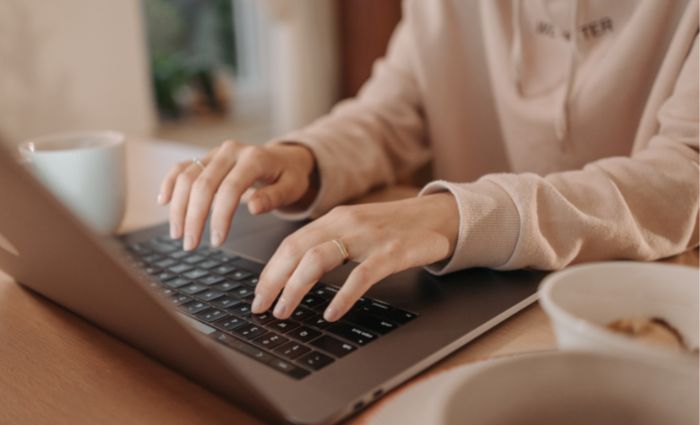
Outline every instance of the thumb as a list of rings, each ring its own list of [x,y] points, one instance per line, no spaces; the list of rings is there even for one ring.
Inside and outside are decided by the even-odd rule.
[[[251,214],[261,214],[290,204],[300,199],[307,189],[308,185],[299,179],[296,179],[285,173],[273,184],[256,189],[252,194],[248,202],[248,208]]]

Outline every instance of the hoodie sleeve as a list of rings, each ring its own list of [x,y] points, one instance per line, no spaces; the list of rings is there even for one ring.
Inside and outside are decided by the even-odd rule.
[[[411,32],[406,27],[409,21],[405,16],[392,36],[386,57],[376,62],[370,79],[365,83],[357,97],[340,103],[328,114],[302,129],[272,141],[271,143],[293,142],[305,145],[314,153],[320,178],[319,192],[309,208],[303,211],[288,208],[276,211],[277,215],[289,219],[301,219],[320,216],[336,205],[364,194],[374,187],[392,184],[399,179],[409,176],[430,160],[430,150],[424,136],[424,121],[418,87],[413,74]]]
[[[447,261],[427,267],[430,272],[441,274],[469,267],[482,266],[500,269],[514,269],[526,267],[554,270],[575,262],[617,259],[652,260],[678,254],[698,244],[698,200],[699,196],[698,139],[698,59],[698,42],[697,37],[676,81],[672,95],[663,103],[657,115],[659,129],[646,146],[629,157],[610,157],[589,164],[580,170],[556,173],[543,177],[533,174],[489,174],[472,183],[460,184],[439,181],[430,183],[422,190],[421,195],[443,191],[452,192],[458,204],[461,218],[459,235],[455,253]]]

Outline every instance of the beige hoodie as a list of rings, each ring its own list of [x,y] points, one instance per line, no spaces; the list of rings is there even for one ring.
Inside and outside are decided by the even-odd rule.
[[[277,140],[303,143],[315,153],[322,183],[317,199],[306,212],[283,211],[282,215],[291,218],[314,217],[377,186],[392,184],[432,160],[434,176],[439,179],[427,185],[420,194],[449,191],[457,201],[461,221],[455,254],[445,262],[428,267],[437,274],[475,266],[509,269],[528,267],[554,270],[573,262],[613,259],[651,260],[676,254],[698,245],[698,1],[615,0],[485,0],[480,2],[460,0],[409,0],[404,3],[404,17],[395,32],[385,58],[376,63],[372,76],[356,98],[339,103],[331,113],[305,128]]]

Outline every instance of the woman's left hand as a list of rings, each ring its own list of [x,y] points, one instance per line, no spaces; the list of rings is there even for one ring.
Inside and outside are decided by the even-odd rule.
[[[413,267],[426,265],[448,258],[454,252],[459,226],[459,213],[453,196],[447,192],[399,201],[336,207],[327,214],[287,237],[267,264],[260,277],[252,307],[253,313],[261,313],[270,308],[278,294],[282,291],[272,314],[279,319],[287,319],[297,307],[304,296],[321,278],[324,274],[342,264],[345,260],[341,246],[347,251],[348,258],[359,263],[350,274],[323,314],[326,321],[334,321],[342,317],[367,290],[388,275]]]

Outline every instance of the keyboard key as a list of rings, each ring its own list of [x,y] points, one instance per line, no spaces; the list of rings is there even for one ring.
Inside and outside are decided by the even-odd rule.
[[[303,342],[308,342],[322,334],[318,331],[313,329],[305,326],[302,326],[287,333],[287,335],[293,338]]]
[[[342,322],[337,322],[327,327],[326,330],[358,345],[364,345],[375,340],[377,336],[371,332],[350,324]]]
[[[186,272],[192,270],[193,267],[187,264],[181,263],[173,266],[168,269],[171,272],[177,274],[181,274]]]
[[[232,266],[224,264],[217,267],[209,271],[219,274],[224,275],[232,272],[236,269]]]
[[[325,321],[322,316],[317,313],[313,315],[304,319],[304,323],[317,328],[319,329],[323,329],[327,328],[330,324],[329,322]]]
[[[159,282],[164,282],[168,280],[172,279],[176,277],[173,273],[163,271],[155,275],[156,280],[161,281]]]
[[[196,295],[195,294],[195,298],[207,302],[215,300],[218,298],[223,296],[223,293],[213,290],[209,290],[200,293]]]
[[[368,314],[363,314],[355,312],[350,312],[343,318],[346,320],[355,323],[372,331],[382,334],[388,333],[396,328],[396,324],[393,323]]]
[[[369,312],[381,318],[385,318],[385,315],[389,313],[393,308],[390,306],[384,303],[376,301],[369,301],[364,304],[368,307]]]
[[[191,298],[185,295],[181,295],[175,294],[172,298],[171,296],[171,301],[174,305],[178,306],[191,300]]]
[[[308,375],[309,372],[292,364],[289,362],[273,357],[265,362],[267,364],[275,369],[284,373],[295,379],[300,379]]]
[[[269,361],[273,357],[258,348],[252,345],[233,337],[223,334],[218,334],[216,338],[219,342],[221,342],[239,352],[245,355],[256,359],[262,361]]]
[[[150,253],[151,251],[145,244],[136,242],[134,243],[130,243],[127,245],[127,249],[141,256],[143,256]]]
[[[217,289],[223,292],[228,292],[233,290],[241,286],[239,283],[230,281],[226,281],[222,283],[221,283],[216,286]]]
[[[228,309],[229,312],[243,318],[250,318],[251,314],[251,309],[250,304],[243,302],[239,302],[238,304],[233,307]]]
[[[161,288],[161,291],[163,295],[168,296],[172,296],[176,294],[175,290],[174,290],[171,288]]]
[[[168,243],[157,242],[154,241],[150,243],[150,247],[152,250],[162,254],[166,254],[171,253],[177,250],[176,246],[170,245],[172,244]]]
[[[156,275],[162,271],[160,268],[152,266],[149,266],[144,268],[144,272],[148,274],[149,275]]]
[[[288,343],[281,345],[274,349],[274,351],[282,356],[287,359],[293,360],[306,353],[310,351],[310,348],[293,341],[288,342]]]
[[[230,316],[222,320],[217,321],[214,325],[220,328],[224,329],[228,331],[232,331],[237,328],[245,324],[248,324],[248,322],[240,318],[234,316]]]
[[[312,308],[317,305],[324,303],[326,300],[323,298],[308,294],[301,300],[301,305],[306,306],[304,307]]]
[[[176,278],[165,281],[165,285],[172,288],[176,288],[176,289],[189,284],[192,283],[190,280],[179,277],[176,277]]]
[[[331,288],[325,285],[318,284],[308,293],[311,295],[328,300],[333,298],[337,292],[334,288]]]
[[[278,346],[289,342],[289,339],[285,338],[280,335],[273,332],[268,332],[268,333],[254,340],[253,342],[262,347],[266,349],[270,350]]]
[[[242,269],[238,269],[233,272],[227,275],[229,277],[234,280],[239,281],[241,281],[249,278],[252,277],[252,273],[246,270]]]
[[[260,314],[255,314],[251,316],[251,322],[261,325],[263,325],[275,320],[274,316],[269,312],[265,312]]]
[[[240,282],[244,285],[246,285],[253,288],[258,284],[259,279],[256,277],[251,277],[253,278],[246,279]]]
[[[207,275],[207,271],[200,269],[194,269],[184,274],[184,277],[194,280],[199,279]]]
[[[223,296],[223,297],[218,298],[213,302],[213,306],[214,305],[221,308],[225,308],[227,309],[236,305],[241,302],[240,301],[231,297],[227,296]]]
[[[399,324],[404,324],[414,319],[417,315],[414,313],[396,308],[392,308],[392,310],[387,313],[384,318]]]
[[[183,258],[188,256],[190,253],[186,251],[179,250],[170,254],[169,256],[174,259],[179,260],[183,259]]]
[[[321,353],[313,351],[297,359],[299,361],[297,362],[303,366],[308,367],[314,370],[319,370],[324,367],[332,363],[333,359],[330,357]]]
[[[224,278],[220,276],[214,275],[208,275],[208,276],[198,279],[198,282],[202,283],[208,286],[213,285],[220,283],[224,281]]]
[[[338,358],[342,357],[350,353],[356,349],[356,347],[349,343],[340,340],[328,335],[324,335],[310,342],[311,345],[328,353]]]
[[[196,253],[205,257],[208,257],[213,255],[217,253],[218,251],[202,245],[195,250]]]
[[[219,266],[222,263],[218,260],[212,259],[208,259],[204,261],[197,264],[197,267],[202,269],[209,270]]]
[[[170,258],[166,258],[155,263],[154,265],[163,269],[165,269],[177,264],[175,260]]]
[[[253,339],[263,335],[268,332],[261,327],[253,324],[249,324],[235,329],[234,328],[233,332],[238,335],[244,338],[249,339]]]
[[[317,314],[314,311],[307,309],[303,307],[299,307],[292,313],[291,318],[300,322]]]
[[[192,254],[183,259],[185,262],[192,265],[196,264],[205,260],[205,257],[196,254]]]
[[[157,254],[150,254],[152,255],[148,255],[141,258],[141,260],[145,262],[145,263],[152,264],[156,262],[161,260],[163,258],[161,255]]]
[[[244,298],[252,294],[254,294],[254,290],[248,287],[244,286],[240,286],[240,287],[229,292],[231,294],[240,298]]]
[[[209,308],[210,307],[206,304],[200,301],[193,301],[183,305],[185,311],[193,315],[203,311]]]
[[[276,319],[267,324],[267,328],[274,329],[280,332],[285,333],[295,329],[300,325],[290,320],[276,320]]]
[[[212,322],[224,318],[228,315],[225,311],[212,308],[196,314],[196,317],[206,322]]]
[[[203,291],[207,290],[207,287],[203,285],[196,283],[192,283],[192,284],[180,288],[179,290],[184,293],[188,295],[193,295]]]

